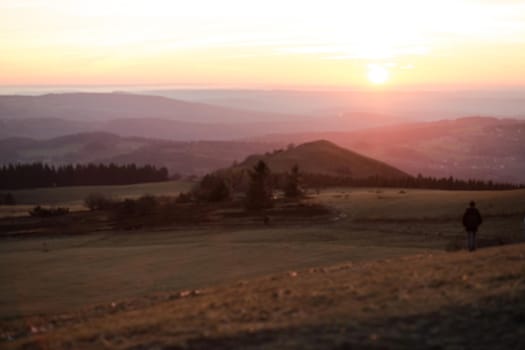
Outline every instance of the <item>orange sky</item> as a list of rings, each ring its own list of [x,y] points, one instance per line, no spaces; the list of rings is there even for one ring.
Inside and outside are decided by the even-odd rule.
[[[248,87],[312,86],[363,87],[373,85],[374,77],[387,75],[383,85],[391,87],[422,86],[525,86],[525,1],[495,0],[448,0],[432,1],[416,0],[352,1],[348,0],[298,1],[269,0],[257,2],[228,0],[215,1],[139,0],[0,0],[0,85],[133,84],[183,84]]]

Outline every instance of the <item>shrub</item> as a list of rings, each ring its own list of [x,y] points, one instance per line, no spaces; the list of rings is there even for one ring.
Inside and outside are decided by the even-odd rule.
[[[157,197],[150,195],[146,195],[142,196],[136,200],[136,211],[137,215],[146,215],[150,214],[155,213],[160,205],[161,200]]]
[[[144,216],[157,213],[159,208],[161,205],[161,199],[157,197],[150,195],[145,195],[135,199],[125,199],[124,201],[114,204],[114,207],[118,216],[130,218],[134,216]]]
[[[166,197],[156,197],[148,195],[135,199],[126,199],[117,203],[111,211],[115,226],[120,229],[138,229],[144,227],[151,227],[176,223],[200,223],[207,220],[207,216],[211,206],[200,203],[183,203],[177,202],[177,199]]]
[[[191,193],[187,193],[181,192],[177,197],[175,201],[177,202],[175,203],[188,203],[192,202],[193,198],[193,197]]]
[[[210,202],[220,202],[225,201],[231,199],[231,188],[227,180],[222,176],[215,174],[209,174],[205,176],[194,190],[193,192],[196,198],[199,200]]]
[[[136,215],[136,201],[132,199],[126,199],[122,202],[120,203],[115,207],[117,208],[116,212],[119,217],[131,217],[135,215]]]
[[[29,211],[30,216],[35,217],[39,217],[43,218],[48,217],[53,217],[67,215],[69,212],[69,208],[60,207],[54,208],[44,208],[40,206],[36,206],[36,207]]]
[[[92,211],[99,210],[107,210],[113,208],[115,205],[115,201],[112,199],[100,193],[90,193],[84,200],[84,205],[89,209]]]

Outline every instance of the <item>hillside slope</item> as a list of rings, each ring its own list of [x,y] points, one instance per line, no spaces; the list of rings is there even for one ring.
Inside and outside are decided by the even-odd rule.
[[[228,166],[236,160],[240,160],[251,154],[268,151],[276,147],[272,144],[255,142],[231,141],[216,141],[182,142],[134,137],[122,137],[111,133],[101,132],[92,132],[69,135],[43,140],[38,140],[26,138],[12,138],[0,140],[0,165],[10,163],[44,162],[50,164],[93,163],[110,163],[125,164],[134,163],[138,165],[150,164],[167,167],[171,174],[203,174],[219,168]]]
[[[184,291],[153,295],[148,298],[122,301],[87,309],[80,313],[22,320],[19,325],[14,321],[2,324],[4,334],[13,334],[18,329],[18,340],[1,344],[10,349],[45,348],[60,349],[73,348],[92,349],[306,349],[440,349],[444,348],[519,349],[525,347],[525,244],[479,250],[475,252],[424,254],[380,261],[341,265],[273,275],[197,291]]]
[[[285,144],[292,142],[299,143],[321,139],[325,139],[347,148],[366,154],[376,159],[385,161],[414,175],[421,173],[428,176],[452,176],[465,179],[472,178],[498,181],[525,182],[525,121],[514,119],[501,119],[486,117],[469,117],[452,120],[413,123],[348,132],[320,132],[272,135],[256,139],[261,141]]]
[[[241,168],[251,168],[260,160],[265,161],[273,172],[279,173],[288,172],[294,165],[298,165],[301,171],[307,173],[323,174],[339,176],[350,176],[354,178],[365,178],[376,175],[388,178],[398,178],[410,176],[405,173],[387,164],[341,147],[324,139],[303,144],[283,150],[276,151],[262,155],[254,155],[249,157],[243,162],[236,167]]]

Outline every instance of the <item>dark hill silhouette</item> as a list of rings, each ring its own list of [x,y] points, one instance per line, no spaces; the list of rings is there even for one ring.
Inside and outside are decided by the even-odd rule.
[[[354,178],[367,178],[373,176],[380,176],[386,178],[401,178],[410,177],[406,173],[387,164],[341,147],[335,144],[325,140],[319,140],[283,150],[279,150],[263,155],[254,155],[249,157],[235,168],[251,168],[260,160],[265,161],[273,172],[280,173],[288,172],[296,163],[302,172],[316,174],[323,174],[337,176],[350,176]]]

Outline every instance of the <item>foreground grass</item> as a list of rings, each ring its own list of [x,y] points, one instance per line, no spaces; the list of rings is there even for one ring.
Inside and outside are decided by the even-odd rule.
[[[345,231],[324,232],[318,228],[291,227],[285,228],[256,228],[226,229],[209,227],[201,230],[173,230],[164,232],[116,233],[90,235],[68,238],[47,238],[24,240],[5,240],[0,248],[0,262],[5,268],[0,269],[0,298],[1,302],[0,317],[9,318],[69,311],[94,303],[111,302],[118,299],[143,295],[153,292],[174,289],[199,288],[250,277],[295,268],[304,268],[350,260],[358,261],[405,255],[430,249],[425,247],[409,246],[412,238],[408,236],[402,239],[405,248],[399,244],[399,237],[386,247],[381,245],[373,246],[374,240],[365,232],[348,237]]]
[[[421,254],[386,260],[343,264],[271,275],[193,292],[173,292],[91,308],[79,313],[27,319],[21,324],[4,323],[4,333],[13,339],[2,344],[5,348],[94,349],[311,349],[402,349],[407,348],[430,349],[453,348],[500,349],[517,349],[525,347],[525,244],[483,249],[475,253],[445,253]]]

